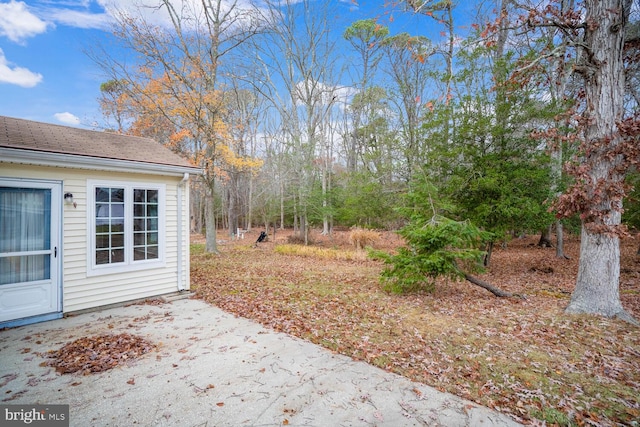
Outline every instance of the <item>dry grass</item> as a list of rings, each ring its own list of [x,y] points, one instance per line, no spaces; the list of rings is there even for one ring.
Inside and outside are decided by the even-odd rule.
[[[353,228],[349,235],[350,240],[353,245],[357,250],[361,250],[368,246],[372,246],[379,241],[380,235],[377,231],[359,228]]]
[[[256,320],[271,328],[304,338],[333,350],[502,411],[522,422],[568,425],[637,425],[640,418],[640,329],[620,321],[588,316],[568,316],[563,313],[573,287],[577,270],[578,239],[570,239],[565,247],[572,260],[556,260],[553,250],[535,247],[536,237],[514,241],[494,253],[493,266],[482,278],[511,292],[529,295],[526,300],[496,298],[484,290],[465,283],[439,282],[433,294],[392,295],[382,291],[377,278],[383,266],[376,262],[364,259],[349,259],[344,254],[354,251],[347,231],[333,237],[314,235],[315,246],[306,250],[299,246],[285,250],[286,234],[279,231],[276,240],[251,248],[251,240],[223,245],[219,256],[203,253],[202,245],[194,244],[192,255],[192,286],[199,297],[233,313]],[[635,254],[638,242],[626,242],[623,248],[621,295],[625,308],[640,319],[640,260]],[[391,234],[379,240],[391,250],[398,242]]]
[[[284,245],[275,245],[274,252],[279,254],[300,256],[310,258],[316,258],[326,260],[361,261],[367,261],[367,256],[366,252],[360,251],[355,252],[347,250],[309,246],[304,246],[297,244],[286,244]]]

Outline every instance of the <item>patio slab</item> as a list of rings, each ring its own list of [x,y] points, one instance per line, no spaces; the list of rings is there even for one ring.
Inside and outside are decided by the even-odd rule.
[[[199,300],[184,299],[157,305],[132,305],[81,314],[62,319],[0,331],[0,404],[69,404],[71,426],[297,426],[515,426],[520,425],[505,415],[452,395],[328,350],[303,340],[270,330],[249,320],[236,317]],[[56,373],[55,369],[42,363],[47,360],[42,355],[80,337],[124,332],[140,336],[156,345],[157,349],[128,364],[104,372],[87,375]]]

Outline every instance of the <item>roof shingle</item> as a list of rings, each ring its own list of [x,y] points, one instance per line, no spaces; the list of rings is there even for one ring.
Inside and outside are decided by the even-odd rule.
[[[186,167],[194,167],[188,161],[152,139],[118,134],[107,132],[100,132],[14,118],[4,116],[0,116],[0,147],[64,154],[164,165]]]

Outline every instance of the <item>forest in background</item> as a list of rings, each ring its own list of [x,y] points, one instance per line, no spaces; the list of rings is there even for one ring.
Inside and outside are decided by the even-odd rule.
[[[234,233],[237,228],[290,225],[304,230],[306,224],[321,225],[327,234],[333,225],[394,229],[406,219],[396,211],[417,176],[425,177],[437,187],[437,196],[450,202],[451,216],[468,219],[500,236],[546,228],[555,221],[549,202],[568,185],[559,167],[575,154],[575,143],[583,86],[571,69],[576,66],[576,50],[563,38],[561,29],[540,26],[527,29],[521,15],[527,9],[513,1],[479,2],[475,22],[456,23],[455,2],[426,2],[416,11],[409,2],[390,5],[388,14],[354,22],[345,28],[331,28],[336,6],[329,2],[291,2],[283,6],[276,3],[249,10],[224,2],[203,2],[219,9],[211,20],[183,3],[181,11],[161,1],[183,33],[122,15],[114,35],[124,46],[148,59],[128,69],[108,54],[97,59],[114,78],[103,84],[101,104],[108,129],[156,139],[208,170],[204,180],[194,180],[193,205],[195,232],[206,225],[206,185],[212,186],[216,223]],[[638,96],[638,22],[627,27],[627,91],[624,109],[629,116],[636,112]],[[419,34],[389,32],[394,15],[419,15],[421,25],[440,28],[441,38],[433,41]],[[636,197],[629,197],[624,221],[635,227],[640,223]],[[572,231],[579,231],[579,218],[565,220]],[[639,179],[634,172],[627,178],[631,184]],[[210,44],[212,35],[218,39],[215,51]],[[458,28],[468,34],[461,38]]]
[[[157,13],[166,18],[166,26],[123,11],[114,27],[114,41],[131,55],[128,62],[114,56],[103,46],[88,52],[109,77],[102,86],[101,107],[112,131],[154,138],[202,167],[203,175],[192,182],[193,230],[207,234],[206,252],[217,252],[216,229],[224,227],[232,237],[238,229],[292,226],[301,241],[309,244],[309,228],[318,225],[326,235],[336,226],[393,229],[447,224],[462,233],[473,227],[474,236],[461,244],[483,243],[485,267],[495,244],[525,233],[540,232],[540,245],[555,245],[557,257],[563,258],[563,229],[583,235],[587,250],[580,258],[589,269],[579,271],[578,283],[593,282],[593,276],[607,279],[601,291],[615,289],[615,293],[583,293],[583,301],[602,300],[615,303],[594,310],[613,317],[621,312],[617,291],[619,272],[605,271],[608,265],[619,265],[618,238],[633,235],[640,224],[638,193],[638,79],[639,38],[638,3],[630,0],[585,1],[557,0],[542,2],[506,0],[479,2],[472,18],[459,14],[460,3],[449,0],[391,1],[383,14],[347,22],[341,18],[347,4],[326,1],[244,2],[219,0],[183,1],[158,0]],[[421,238],[404,228],[414,250],[424,243],[410,238]],[[595,256],[594,248],[605,241],[607,256]],[[405,18],[414,25],[395,26]],[[458,270],[455,260],[446,267]]]

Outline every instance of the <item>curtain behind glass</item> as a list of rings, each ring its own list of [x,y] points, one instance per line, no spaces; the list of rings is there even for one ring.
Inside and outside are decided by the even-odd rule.
[[[39,189],[0,187],[0,254],[45,250],[49,250],[51,233],[50,227],[51,207],[51,189]],[[48,279],[50,274],[50,254],[28,255],[15,254],[11,256],[0,256],[0,285]]]

